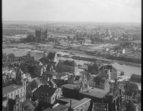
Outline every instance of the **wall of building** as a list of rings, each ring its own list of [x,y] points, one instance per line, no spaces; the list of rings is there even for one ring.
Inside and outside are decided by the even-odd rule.
[[[20,101],[24,101],[26,98],[26,88],[25,87],[26,86],[22,87],[14,91],[7,94],[7,97],[11,99],[15,99],[16,95],[19,95]]]
[[[87,101],[89,102],[81,103],[81,105],[77,106],[78,107],[71,109],[74,111],[88,111],[89,110],[90,102],[91,101]]]

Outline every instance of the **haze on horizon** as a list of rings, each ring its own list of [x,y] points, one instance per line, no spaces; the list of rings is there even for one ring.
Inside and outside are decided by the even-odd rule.
[[[117,22],[130,22],[130,23],[134,22],[141,23],[141,0],[2,0],[2,17],[3,21],[57,21],[64,22],[69,21],[92,22],[108,22],[112,23]]]

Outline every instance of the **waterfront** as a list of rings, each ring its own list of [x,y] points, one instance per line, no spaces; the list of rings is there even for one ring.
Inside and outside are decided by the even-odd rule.
[[[113,65],[116,69],[120,71],[124,71],[124,72],[126,76],[131,76],[133,74],[141,75],[141,67],[137,67],[123,64],[122,65],[115,62],[110,64]],[[14,53],[16,57],[17,56],[21,56],[26,54],[28,50],[29,51],[31,50],[29,49],[18,49],[14,51],[14,49],[12,48],[6,48],[8,49],[3,49],[3,52],[7,54]],[[90,63],[89,61],[77,60],[70,58],[58,57],[58,61],[60,59],[65,60],[63,59],[73,60],[78,64],[84,65],[82,64],[86,63]],[[31,56],[34,56],[35,60],[39,60],[42,56],[44,54],[41,52],[31,51]],[[66,54],[67,56],[67,53],[63,52],[58,52],[58,54],[60,54],[64,55]],[[88,57],[87,54],[86,57]],[[92,57],[90,56],[89,56],[90,58]]]

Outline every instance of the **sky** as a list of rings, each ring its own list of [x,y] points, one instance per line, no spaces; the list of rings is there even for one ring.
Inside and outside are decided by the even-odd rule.
[[[2,17],[3,21],[63,21],[72,21],[91,22],[136,22],[141,23],[141,0],[2,0]]]

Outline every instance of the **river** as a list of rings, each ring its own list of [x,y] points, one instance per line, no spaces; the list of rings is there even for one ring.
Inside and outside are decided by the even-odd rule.
[[[124,65],[119,64],[116,62],[110,64],[116,68],[116,69],[120,71],[124,71],[124,72],[126,76],[131,76],[133,74],[141,75],[141,67],[137,67],[123,64]],[[13,53],[16,55],[14,56],[19,56],[26,55],[27,51],[30,51],[30,49],[19,49],[15,50],[14,48],[5,48],[7,49],[3,49],[3,52],[7,54]],[[90,63],[91,62],[80,60],[76,60],[71,58],[67,58],[59,57],[56,59],[60,60],[59,59],[63,60],[67,59],[68,60],[73,60],[78,64],[84,65],[82,64],[86,63]],[[39,60],[42,56],[44,54],[40,52],[32,51],[31,54],[31,56],[34,56],[35,60]],[[58,52],[58,54],[65,55],[65,54],[68,55],[68,53],[62,52]],[[78,56],[82,56],[80,53],[79,55],[75,55]],[[87,54],[86,57],[88,57]],[[90,56],[89,56],[90,58],[92,57]]]

